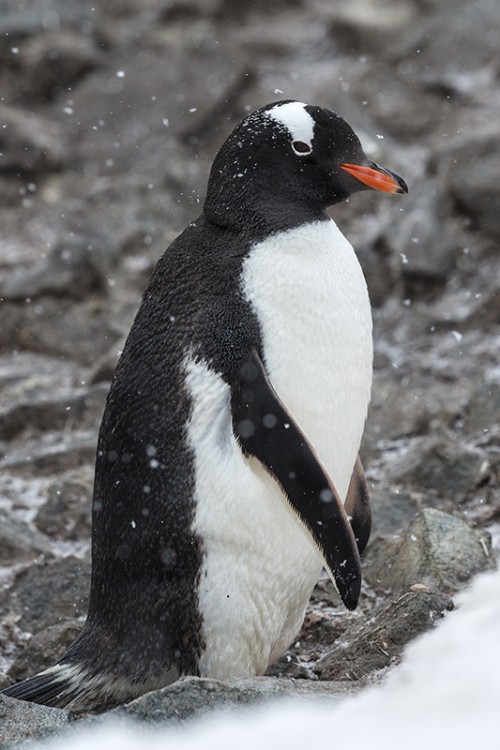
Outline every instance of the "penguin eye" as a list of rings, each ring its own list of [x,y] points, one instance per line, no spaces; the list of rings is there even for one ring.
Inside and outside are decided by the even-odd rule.
[[[311,145],[301,141],[292,141],[291,145],[293,150],[295,154],[300,155],[304,155],[312,153],[312,147]]]

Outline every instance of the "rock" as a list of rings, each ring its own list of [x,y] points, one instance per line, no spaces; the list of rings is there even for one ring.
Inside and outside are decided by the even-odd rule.
[[[495,240],[500,239],[500,218],[496,209],[500,198],[500,189],[497,178],[500,167],[500,158],[497,147],[499,133],[493,141],[487,145],[479,144],[475,139],[470,145],[470,156],[456,154],[456,166],[449,177],[449,189],[456,203],[456,207],[461,214],[469,217],[474,228],[479,229]]]
[[[386,536],[398,533],[404,528],[421,508],[421,497],[419,493],[407,491],[403,488],[393,487],[389,482],[369,482],[369,486],[373,521],[370,546],[378,536]]]
[[[411,639],[433,627],[435,621],[443,616],[443,612],[453,608],[451,600],[440,592],[434,592],[423,586],[414,586],[401,596],[393,597],[378,609],[368,623],[361,623],[345,633],[342,640],[325,656],[318,661],[314,669],[321,680],[358,680],[398,662],[404,647]]]
[[[482,571],[496,569],[495,560],[491,550],[491,542],[487,533],[470,528],[465,521],[432,508],[425,508],[417,514],[402,537],[379,541],[367,552],[364,568],[364,577],[375,589],[396,592],[404,592],[414,584],[423,584],[435,587],[449,594],[458,591],[466,585],[473,575]]]
[[[76,388],[70,390],[62,389],[54,397],[54,392],[42,387],[32,396],[27,396],[23,394],[19,400],[11,401],[10,405],[0,409],[0,439],[11,440],[23,432],[31,436],[38,432],[46,432],[50,430],[64,430],[72,423],[82,430],[96,428],[100,421],[103,411],[108,389],[107,384],[100,384],[88,387]]]
[[[0,356],[0,408],[4,409],[10,405],[13,400],[31,399],[40,394],[46,395],[50,391],[54,392],[59,389],[67,389],[79,383],[79,373],[81,369],[71,362],[41,354],[15,351],[6,355]]]
[[[69,712],[63,709],[52,708],[7,697],[0,694],[0,740],[2,748],[13,747],[12,743],[17,743],[23,740],[45,737],[53,732],[66,726],[69,721]]]
[[[21,615],[17,625],[26,632],[36,633],[63,620],[71,619],[75,621],[85,615],[88,605],[88,598],[90,582],[90,562],[71,556],[60,560],[48,561],[33,565],[17,574],[10,589],[0,591],[0,604],[4,610],[10,610]]]
[[[0,173],[6,173],[18,172],[30,174],[41,173],[60,168],[67,159],[67,153],[64,132],[58,124],[46,117],[32,112],[28,113],[22,110],[0,103],[0,121],[2,129],[2,149],[0,155]]]
[[[81,629],[81,623],[68,620],[49,627],[35,634],[17,657],[8,672],[11,683],[20,681],[39,672],[55,663],[63,654],[79,633]]]
[[[443,287],[454,267],[457,242],[453,224],[447,222],[449,208],[444,200],[443,189],[440,183],[427,175],[424,179],[425,187],[417,194],[411,211],[405,214],[385,236],[388,247],[391,249],[394,272],[402,278],[403,285],[402,294],[404,299],[413,299],[418,296],[436,297],[438,290]]]
[[[25,350],[71,359],[86,365],[90,365],[110,348],[111,344],[119,339],[122,333],[105,308],[98,300],[89,300],[76,304],[67,298],[59,299],[45,296],[33,303],[30,298],[22,302],[0,301],[0,310],[3,325],[0,331],[0,351]]]
[[[435,428],[438,420],[444,427],[450,427],[459,416],[465,413],[474,387],[469,381],[438,378],[435,374],[431,377],[413,367],[411,373],[404,367],[400,369],[386,368],[375,370],[372,398],[363,441],[364,448],[372,456],[376,454],[379,441],[397,440],[402,437],[424,435],[430,431],[431,425]]]
[[[470,433],[479,433],[483,434],[487,433],[490,428],[495,426],[496,417],[500,412],[500,382],[488,382],[485,377],[485,380],[476,384],[471,398],[464,413],[464,428]]]
[[[63,30],[59,28],[37,35],[24,44],[21,49],[21,58],[23,89],[24,96],[44,100],[52,100],[65,90],[73,88],[85,74],[94,69],[102,62],[102,53],[97,47],[94,40],[91,36],[67,29]]]
[[[407,487],[410,486],[418,490],[426,490],[452,496],[458,503],[481,481],[483,465],[486,457],[483,451],[444,436],[437,434],[411,440],[401,452],[391,462],[388,467],[388,478],[394,482]]]
[[[149,723],[166,723],[183,721],[189,718],[198,717],[216,709],[236,707],[253,704],[265,700],[295,696],[312,700],[329,698],[334,705],[352,692],[352,687],[337,683],[324,683],[278,679],[270,677],[249,678],[222,682],[217,680],[188,677],[179,680],[169,687],[146,694],[126,705],[117,708],[108,713],[106,717],[128,718]]]
[[[42,259],[34,268],[13,274],[0,284],[0,294],[4,299],[22,301],[28,298],[32,300],[45,296],[68,297],[75,300],[81,300],[92,294],[103,295],[107,290],[106,278],[102,260],[111,254],[106,240],[98,237],[93,238],[69,232],[69,235],[57,243],[47,258]]]
[[[34,439],[28,440],[24,443],[22,448],[6,451],[4,457],[0,459],[0,469],[13,471],[15,470],[25,475],[50,474],[61,472],[86,464],[93,464],[95,459],[97,440],[97,429],[91,431],[70,433],[62,433],[56,432],[48,434],[44,440]]]
[[[25,523],[15,519],[3,509],[0,509],[0,564],[7,566],[26,561],[33,560],[41,555],[48,556],[52,556],[46,539],[40,534],[34,531]]]
[[[478,259],[479,265],[471,281],[465,284],[462,275],[454,275],[449,281],[442,297],[429,306],[425,314],[428,324],[427,328],[431,332],[447,329],[453,329],[461,335],[466,332],[475,329],[493,327],[500,318],[500,281],[497,270],[497,263],[487,258]]]
[[[90,540],[92,510],[91,505],[94,470],[91,466],[83,466],[79,471],[73,472],[54,482],[49,488],[47,501],[39,510],[34,520],[35,524],[39,530],[52,537],[71,540]]]

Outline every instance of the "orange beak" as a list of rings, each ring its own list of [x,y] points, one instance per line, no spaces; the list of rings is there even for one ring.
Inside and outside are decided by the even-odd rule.
[[[391,193],[397,193],[401,194],[408,193],[408,188],[404,180],[396,174],[385,169],[374,163],[373,162],[371,167],[354,164],[341,164],[340,167],[361,182],[371,188],[380,191]]]

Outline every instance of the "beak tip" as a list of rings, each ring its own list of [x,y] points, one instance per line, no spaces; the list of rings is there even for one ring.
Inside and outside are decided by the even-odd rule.
[[[402,178],[398,176],[398,180],[399,186],[395,191],[396,194],[408,194],[409,190],[407,184]]]

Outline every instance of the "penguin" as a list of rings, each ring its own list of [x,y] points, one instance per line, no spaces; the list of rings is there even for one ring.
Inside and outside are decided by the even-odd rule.
[[[326,211],[362,189],[407,194],[404,179],[366,158],[357,135],[340,116],[327,109],[291,100],[274,102],[245,117],[218,151],[210,172],[203,212],[174,241],[159,261],[147,287],[112,380],[98,437],[93,503],[91,592],[87,620],[79,636],[55,665],[2,691],[12,697],[81,711],[106,709],[167,685],[186,675],[225,679],[259,675],[284,652],[299,631],[314,586],[325,567],[348,610],[357,607],[361,583],[360,555],[368,542],[371,521],[368,488],[358,454],[370,396],[373,358],[371,310],[366,283],[354,250]]]

